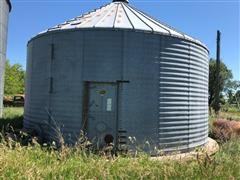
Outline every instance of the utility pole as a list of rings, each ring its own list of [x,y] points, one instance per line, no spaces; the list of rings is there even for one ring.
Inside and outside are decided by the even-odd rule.
[[[219,114],[220,106],[220,46],[221,34],[219,30],[217,32],[217,44],[216,61],[216,72],[215,76],[216,78],[216,82],[215,89],[216,87],[215,98],[214,110],[217,115]]]

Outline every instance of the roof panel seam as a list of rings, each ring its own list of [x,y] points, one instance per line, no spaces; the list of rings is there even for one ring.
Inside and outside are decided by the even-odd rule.
[[[158,26],[169,32],[170,36],[171,34],[171,33],[169,29],[171,28],[167,27],[169,28],[165,28],[165,27],[160,25],[160,23],[159,23],[155,20],[150,18],[145,14],[141,11],[129,5],[128,6],[136,11],[140,14],[142,15],[147,19]]]
[[[115,26],[115,24],[118,12],[119,4],[118,2],[117,4],[117,9],[115,15],[113,25],[113,29]]]
[[[149,23],[147,23],[134,12],[130,7],[125,5],[137,18],[138,16],[139,21],[140,20],[152,30],[153,33],[154,31],[154,29],[149,25],[147,24]]]
[[[110,6],[113,4],[109,3],[105,5],[100,7],[101,8],[94,9],[94,10],[89,12],[89,13],[84,14],[86,15],[82,15],[82,19],[83,18],[86,16],[96,13],[96,11],[99,11],[97,10],[101,11],[102,9],[108,7],[106,6]],[[79,18],[79,23],[80,21],[79,26],[80,26],[89,22],[86,21],[84,22],[80,22],[81,18]],[[93,24],[93,28],[95,28],[95,26],[97,23],[94,25]],[[94,17],[96,16],[95,14]]]
[[[113,7],[114,6],[110,7],[108,8],[110,8],[109,12],[108,12],[101,18],[99,20],[93,27],[96,27],[97,25],[98,24],[110,13]],[[111,5],[111,4],[110,3],[110,5]]]
[[[128,15],[122,2],[121,5],[130,23],[133,29],[135,29],[135,28]]]

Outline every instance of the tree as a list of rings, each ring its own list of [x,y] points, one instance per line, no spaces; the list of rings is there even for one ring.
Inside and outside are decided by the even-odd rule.
[[[215,73],[216,75],[216,60],[212,59],[210,59],[209,64],[209,106],[212,107],[214,103],[216,96],[216,78]],[[231,70],[227,68],[227,67],[221,60],[220,67],[220,74],[219,85],[219,89],[220,95],[224,90],[224,89],[226,86],[231,80],[233,76]]]
[[[4,94],[6,95],[23,94],[24,92],[24,84],[25,72],[20,64],[15,64],[11,65],[9,61],[9,60],[6,61],[5,72],[5,77]]]
[[[237,102],[238,106],[239,109],[240,97],[240,90],[238,90],[235,94],[235,98]]]
[[[240,95],[240,89],[239,91],[240,85],[240,81],[236,81],[236,80],[234,81],[230,81],[226,84],[225,89],[226,90],[224,90],[226,94],[228,99],[228,103],[231,104],[237,104],[239,109],[240,107],[240,100],[239,102],[240,98],[239,99]]]

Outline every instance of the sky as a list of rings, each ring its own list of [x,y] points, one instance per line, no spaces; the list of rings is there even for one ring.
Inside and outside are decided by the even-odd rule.
[[[161,21],[203,42],[209,48],[209,58],[216,58],[216,34],[217,30],[221,30],[221,59],[232,71],[235,80],[240,80],[240,0],[156,0],[129,0],[130,4]],[[9,24],[7,57],[10,61],[11,64],[18,63],[22,65],[25,70],[26,64],[27,42],[40,32],[56,25],[99,7],[112,1],[110,0],[11,0],[13,8],[10,14]]]

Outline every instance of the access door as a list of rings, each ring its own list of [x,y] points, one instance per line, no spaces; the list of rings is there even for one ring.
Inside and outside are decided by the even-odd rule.
[[[115,83],[100,83],[90,82],[88,85],[88,104],[87,127],[87,135],[93,144],[98,146],[99,147],[100,147],[111,144],[116,144],[117,120],[117,84]]]

